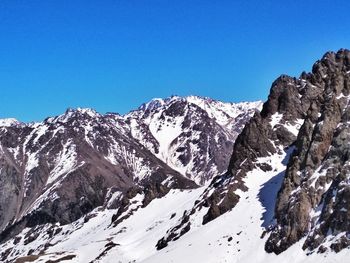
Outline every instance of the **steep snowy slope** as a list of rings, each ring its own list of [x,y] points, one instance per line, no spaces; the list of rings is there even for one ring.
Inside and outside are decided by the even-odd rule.
[[[263,102],[225,103],[208,98],[196,97],[198,96],[180,97],[174,96],[166,99],[155,99],[148,103],[143,105],[136,111],[131,112],[125,116],[127,123],[130,123],[132,135],[153,153],[171,167],[194,181],[198,184],[202,185],[211,180],[215,176],[224,172],[227,168],[229,158],[231,154],[234,141],[243,128],[245,124],[252,116],[256,110],[260,110]]]
[[[324,254],[313,253],[309,254],[302,249],[303,244],[302,240],[280,255],[273,254],[265,252],[265,243],[268,237],[266,231],[266,227],[273,221],[274,209],[277,193],[280,188],[286,167],[286,163],[288,159],[292,149],[287,150],[287,152],[281,151],[281,154],[275,154],[269,158],[269,163],[274,166],[274,171],[265,172],[258,168],[251,171],[243,181],[248,189],[247,191],[236,191],[240,196],[240,201],[234,209],[224,214],[215,220],[203,225],[191,225],[191,229],[179,239],[171,243],[166,247],[143,260],[137,261],[145,263],[158,262],[195,262],[218,263],[229,262],[234,263],[251,262],[262,263],[266,262],[273,263],[278,263],[282,262],[291,263],[318,262],[322,263],[337,262],[347,262],[350,255],[350,251],[346,250],[336,253],[330,251]],[[191,218],[191,221],[197,220],[200,223],[201,217],[197,215],[197,219]],[[266,160],[260,159],[260,163]],[[116,252],[113,256],[117,256]]]
[[[13,236],[25,226],[33,227],[40,224],[59,222],[63,224],[75,221],[96,207],[103,205],[109,194],[118,193],[127,197],[121,204],[116,203],[114,206],[128,207],[127,199],[139,193],[145,192],[143,205],[147,204],[154,198],[165,195],[169,189],[178,188],[184,189],[197,187],[197,185],[166,165],[130,136],[126,135],[129,131],[115,121],[115,116],[103,116],[89,109],[68,110],[64,115],[46,119],[44,122],[26,125],[12,125],[0,128],[0,188],[1,192],[0,203],[0,230],[5,230],[0,235],[2,240]]]
[[[23,124],[13,119],[0,120],[0,189],[2,194],[0,198],[0,242],[10,241],[0,251],[1,260],[11,261],[20,256],[43,253],[47,250],[49,245],[41,236],[47,234],[55,238],[59,233],[53,230],[57,226],[66,226],[87,220],[82,218],[99,217],[109,215],[108,223],[112,228],[116,228],[140,209],[152,204],[152,200],[163,197],[173,189],[193,189],[198,187],[191,179],[204,183],[224,170],[231,151],[232,143],[238,132],[261,103],[253,103],[231,104],[193,96],[185,98],[175,97],[163,100],[154,100],[125,116],[111,113],[102,115],[91,109],[70,109],[60,116],[48,118],[40,123]],[[78,230],[74,227],[65,235],[73,240]],[[172,221],[182,216],[183,210]],[[22,241],[23,248],[19,250],[17,248]],[[149,133],[142,133],[145,128]],[[164,228],[171,226],[165,223]],[[92,211],[97,214],[88,215]],[[160,238],[163,233],[154,238]],[[193,204],[186,201],[186,205]]]
[[[303,73],[299,79],[283,76],[279,77],[272,85],[268,101],[264,105],[261,113],[256,113],[237,138],[227,173],[214,179],[194,205],[176,224],[172,226],[157,244],[158,249],[164,249],[187,233],[191,227],[191,223],[196,217],[206,225],[229,211],[234,212],[245,200],[245,192],[251,191],[247,182],[259,171],[267,176],[272,172],[276,178],[282,176],[275,203],[267,213],[273,215],[272,219],[263,223],[266,239],[265,250],[270,253],[287,253],[295,243],[301,249],[298,253],[305,254],[347,251],[350,247],[349,180],[349,166],[348,133],[350,81],[350,51],[341,49],[336,53],[330,52],[314,65],[312,73]],[[280,175],[274,162],[274,155],[280,155],[285,151],[290,151],[291,155],[284,161],[287,165],[285,174]]]
[[[268,262],[274,263],[285,262],[289,263],[318,262],[322,263],[335,262],[346,262],[350,254],[347,249],[339,253],[329,252],[322,254],[314,253],[309,255],[301,249],[303,240],[280,255],[267,253],[264,248],[268,235],[264,235],[265,227],[271,223],[277,192],[281,185],[286,167],[286,163],[293,149],[286,150],[269,158],[270,164],[275,167],[275,171],[265,172],[258,168],[250,172],[244,180],[248,190],[238,192],[242,199],[232,211],[228,212],[215,220],[203,225],[200,216],[191,219],[191,229],[178,240],[159,251],[155,245],[171,226],[182,219],[182,215],[191,209],[196,200],[200,199],[205,187],[192,190],[171,190],[165,197],[152,201],[147,207],[137,210],[133,215],[114,227],[111,223],[113,215],[117,210],[103,210],[101,206],[74,223],[63,226],[57,225],[43,225],[40,234],[34,241],[25,244],[26,237],[31,235],[29,228],[17,236],[15,247],[12,240],[0,246],[1,251],[12,251],[7,258],[10,262],[16,252],[22,255],[32,254],[33,262],[43,262],[67,258],[72,258],[67,262],[77,263],[90,262],[117,263],[138,262],[147,263],[162,262],[166,263],[175,262],[203,262],[212,263],[235,262],[255,262],[259,263]],[[138,203],[139,197],[135,197],[132,202]],[[20,259],[29,259],[23,255]]]
[[[163,198],[154,200],[146,208],[141,208],[130,217],[122,222],[116,227],[111,224],[113,215],[117,211],[113,209],[108,210],[96,209],[83,218],[71,224],[63,226],[58,225],[54,226],[50,225],[42,226],[41,233],[35,240],[29,243],[25,244],[25,237],[28,233],[29,229],[24,230],[17,238],[19,241],[13,249],[23,255],[30,253],[37,254],[47,245],[45,255],[40,256],[40,259],[52,259],[56,257],[60,258],[67,255],[74,255],[75,257],[71,262],[90,262],[98,258],[109,245],[113,248],[94,262],[130,262],[144,258],[157,252],[154,245],[163,232],[165,231],[171,222],[177,220],[182,214],[184,210],[190,207],[203,189],[196,189],[194,190],[172,190]],[[0,248],[4,251],[13,246],[12,242],[8,242]],[[139,197],[135,197],[132,202],[138,203]],[[8,256],[7,260],[11,260],[13,253]],[[48,233],[60,232],[55,236]]]

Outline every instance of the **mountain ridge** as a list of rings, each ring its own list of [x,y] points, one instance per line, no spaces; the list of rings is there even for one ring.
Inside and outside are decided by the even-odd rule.
[[[37,229],[48,225],[68,225],[86,216],[96,208],[111,209],[114,213],[109,221],[115,228],[139,210],[147,206],[155,199],[162,198],[174,189],[186,190],[198,188],[198,184],[193,181],[189,173],[183,174],[176,170],[176,163],[170,163],[167,158],[159,158],[151,146],[161,149],[172,146],[175,153],[182,153],[182,150],[187,150],[187,161],[200,160],[203,166],[196,166],[197,170],[205,169],[208,159],[202,160],[200,154],[213,154],[212,147],[217,147],[215,141],[206,141],[201,152],[189,151],[184,146],[187,142],[192,146],[201,147],[201,140],[193,140],[192,128],[185,129],[188,125],[196,127],[196,134],[209,138],[216,134],[223,144],[228,145],[225,159],[229,159],[232,136],[228,128],[220,125],[201,108],[183,98],[173,97],[170,104],[165,103],[163,108],[143,111],[137,110],[123,116],[118,114],[101,114],[92,109],[87,108],[67,109],[65,113],[54,117],[48,117],[43,122],[25,124],[12,120],[4,122],[6,125],[0,127],[0,189],[3,194],[0,200],[0,209],[7,212],[0,214],[1,239],[3,243],[18,235],[27,228],[33,229],[22,241],[27,244],[35,240],[40,233]],[[248,120],[259,104],[253,103],[248,110],[241,108],[240,126]],[[136,135],[138,129],[134,123],[149,131],[149,138],[143,137],[141,141]],[[159,134],[167,129],[162,138],[167,138],[169,129],[174,129],[178,132],[166,142],[160,140]],[[214,170],[214,172],[203,177],[203,182],[208,181],[220,171]],[[214,159],[210,164],[211,168],[222,161]],[[1,256],[4,261],[8,256],[7,252]],[[152,118],[150,124],[144,115]],[[218,101],[205,101],[209,105]],[[161,152],[167,155],[167,149]],[[234,103],[227,106],[234,107]],[[209,128],[204,124],[211,124]]]
[[[40,221],[42,215],[35,217],[24,227],[11,229],[0,246],[2,260],[10,261],[19,256],[34,255],[40,261],[70,257],[73,262],[114,262],[117,257],[120,262],[276,262],[344,262],[349,256],[350,238],[349,175],[350,50],[342,49],[337,52],[328,52],[314,64],[310,73],[303,72],[299,78],[281,75],[272,84],[268,98],[260,111],[253,107],[243,114],[231,115],[236,110],[222,111],[226,106],[214,101],[192,98],[182,99],[175,97],[166,100],[156,99],[125,115],[104,115],[97,118],[93,125],[88,121],[90,117],[71,119],[68,124],[71,133],[78,132],[81,142],[86,142],[88,151],[85,156],[92,157],[91,149],[110,163],[95,162],[91,167],[101,167],[104,172],[112,170],[112,174],[123,171],[125,187],[121,187],[121,182],[113,187],[105,187],[104,198],[84,197],[77,206],[80,210],[74,219],[63,222]],[[10,130],[5,140],[1,136],[3,162],[8,165],[0,171],[4,174],[16,174],[18,169],[12,167],[9,153],[18,154],[10,148],[18,139],[10,134],[21,127],[11,126],[0,130]],[[26,143],[45,142],[48,132],[33,132],[27,128],[23,130],[33,136]],[[54,117],[46,122],[56,125]],[[88,189],[95,185],[87,184],[82,187]],[[123,145],[121,151],[116,145]],[[214,166],[215,173],[210,172]]]
[[[110,115],[125,116],[135,111],[142,110],[143,107],[153,101],[168,101],[173,98],[182,99],[192,98],[196,98],[200,100],[215,101],[220,102],[225,104],[238,105],[236,106],[254,103],[261,104],[264,102],[261,100],[252,101],[232,102],[225,102],[221,100],[211,98],[207,96],[193,95],[182,96],[176,95],[172,95],[164,98],[155,98],[151,99],[147,102],[143,103],[139,106],[134,109],[132,109],[127,112],[123,114],[117,112],[109,111],[102,113],[92,107],[84,107],[80,106],[74,107],[68,107],[65,109],[63,114],[53,115],[54,116],[45,117],[40,121],[22,121],[18,118],[12,117],[8,117],[0,118],[0,125],[6,125],[6,123],[20,123],[28,125],[42,122],[46,119],[53,118],[64,114],[69,111],[81,111],[90,112],[102,115]]]
[[[257,112],[249,121],[235,142],[233,152],[227,174],[214,178],[211,184],[196,203],[176,225],[172,227],[158,243],[158,248],[162,249],[183,235],[179,230],[190,228],[191,218],[201,217],[204,225],[234,209],[241,201],[242,192],[251,192],[246,182],[249,178],[259,176],[263,174],[273,176],[269,181],[281,186],[273,190],[276,198],[264,208],[269,216],[262,224],[262,230],[265,243],[265,250],[270,253],[282,254],[302,239],[301,248],[309,254],[316,253],[338,252],[349,247],[348,209],[347,205],[348,177],[347,162],[348,158],[347,139],[349,96],[350,50],[341,49],[337,52],[329,52],[314,64],[311,73],[303,73],[297,78],[282,75],[273,82],[268,99],[264,104],[261,113]],[[276,171],[276,167],[282,163],[285,170]],[[265,205],[264,197],[261,201],[261,206]],[[270,186],[265,183],[262,188]]]

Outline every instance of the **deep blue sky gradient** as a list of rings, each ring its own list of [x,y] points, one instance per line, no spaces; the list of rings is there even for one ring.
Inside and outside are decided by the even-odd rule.
[[[282,73],[298,77],[303,70],[310,71],[313,63],[327,51],[350,47],[350,1],[243,1],[139,0],[62,0],[52,1],[1,0],[0,5],[0,118],[14,117],[24,121],[36,121],[64,112],[67,107],[91,107],[102,113],[109,111],[124,113],[155,97],[166,97],[172,95],[200,95],[233,102],[266,99],[272,81]]]

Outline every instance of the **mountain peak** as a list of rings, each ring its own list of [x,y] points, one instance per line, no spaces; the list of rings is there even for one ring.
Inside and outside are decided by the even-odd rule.
[[[101,115],[95,110],[91,108],[84,108],[78,107],[76,108],[68,108],[65,113],[66,114],[77,114],[75,113],[81,114],[85,114],[91,117],[93,117],[97,115]]]
[[[151,111],[155,109],[160,107],[165,104],[165,100],[160,98],[155,98],[150,101],[141,105],[138,109],[138,110],[147,111],[147,110]]]
[[[72,119],[73,118],[94,118],[102,116],[98,112],[91,108],[83,108],[77,107],[79,108],[68,108],[65,112],[65,113],[60,115],[56,117],[53,117],[46,119],[46,121],[51,122],[53,121],[66,122]]]
[[[14,118],[3,118],[5,119],[0,119],[0,127],[10,127],[19,125],[23,124],[21,122]]]
[[[335,58],[345,57],[350,56],[350,50],[346,49],[342,49],[344,48],[340,49],[337,52],[331,51],[326,52],[323,56],[321,60],[329,59],[334,60],[335,60]]]
[[[172,96],[164,99],[156,98],[147,103],[143,104],[139,109],[124,116],[127,121],[131,126],[131,133],[136,138],[153,153],[172,168],[194,180],[199,184],[204,184],[214,176],[222,173],[227,168],[228,160],[227,156],[231,154],[233,143],[237,135],[243,128],[245,123],[254,115],[255,111],[260,109],[262,102],[247,102],[235,104],[223,102],[209,98],[191,95],[186,97]],[[219,148],[221,152],[218,156]]]
[[[148,102],[141,105],[138,109],[138,110],[145,111],[152,111],[157,109],[170,102],[183,99],[184,98],[176,95],[172,95],[172,96],[165,98],[154,98]]]

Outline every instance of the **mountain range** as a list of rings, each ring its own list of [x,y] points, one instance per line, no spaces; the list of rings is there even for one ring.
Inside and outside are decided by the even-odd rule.
[[[303,72],[298,78],[282,75],[273,82],[267,102],[226,103],[196,96],[155,99],[124,115],[112,113],[100,114],[91,109],[69,109],[62,115],[48,118],[39,123],[22,123],[14,119],[0,119],[0,258],[2,262],[249,262],[345,262],[349,256],[350,240],[349,120],[350,112],[350,50],[342,49],[336,52],[328,52],[313,65],[311,73]]]
[[[184,98],[173,96],[166,99],[155,99],[137,109],[123,116],[112,113],[102,115],[91,109],[69,109],[62,115],[45,119],[43,122],[26,124],[13,119],[4,119],[0,121],[1,168],[0,228],[2,241],[11,240],[27,228],[31,228],[30,233],[23,241],[26,256],[42,250],[39,245],[36,252],[29,251],[30,245],[42,231],[35,228],[53,224],[66,225],[72,223],[97,209],[115,211],[109,223],[116,225],[132,215],[135,211],[148,205],[153,199],[163,197],[172,189],[194,189],[209,183],[213,177],[223,172],[227,167],[234,141],[244,125],[262,104],[261,102],[249,103],[225,103],[211,99],[192,96]],[[14,259],[18,256],[17,248],[2,250],[2,261]],[[134,204],[133,198],[139,198],[138,203]]]

